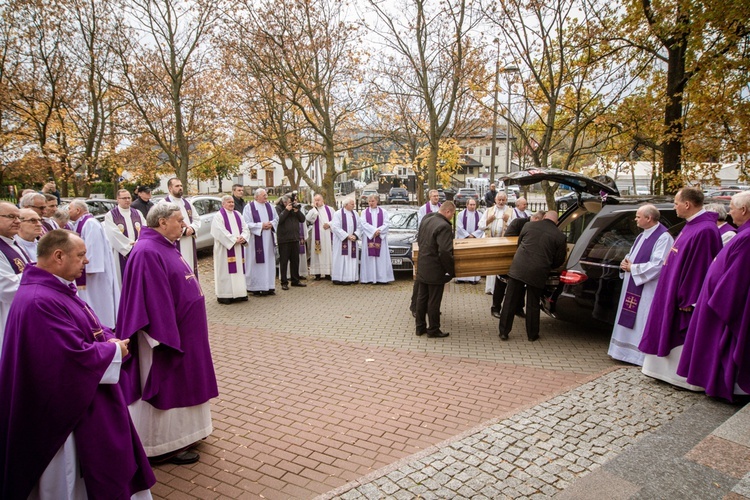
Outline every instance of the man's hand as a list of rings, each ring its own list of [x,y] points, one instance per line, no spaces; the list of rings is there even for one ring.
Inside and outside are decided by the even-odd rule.
[[[380,234],[380,230],[376,230],[374,234],[374,237],[379,237],[381,233]]]
[[[621,263],[620,268],[621,269],[626,272],[630,272],[631,268],[631,263],[628,259],[624,259]]]
[[[323,228],[327,230],[328,229],[330,228],[330,224],[328,223],[324,223],[323,226]]]
[[[263,222],[262,225],[262,229],[265,230],[272,229],[273,225],[272,226],[272,222],[268,221],[270,222]]]
[[[128,345],[130,341],[130,339],[121,340],[114,338],[108,340],[108,342],[115,343],[119,345],[121,353],[121,355],[123,358],[129,353],[128,349]]]
[[[243,238],[245,237],[240,236],[236,241],[236,243],[243,244],[247,243],[247,241]]]
[[[356,241],[357,237],[355,234],[351,234],[353,235],[349,235],[348,238],[351,241]]]
[[[195,230],[190,226],[187,226],[185,230],[185,236],[191,236],[195,234]]]

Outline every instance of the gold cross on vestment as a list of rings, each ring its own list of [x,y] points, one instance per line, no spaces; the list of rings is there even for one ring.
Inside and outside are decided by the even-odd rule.
[[[628,309],[633,309],[637,306],[638,302],[636,298],[632,296],[630,296],[626,298],[625,302]]]

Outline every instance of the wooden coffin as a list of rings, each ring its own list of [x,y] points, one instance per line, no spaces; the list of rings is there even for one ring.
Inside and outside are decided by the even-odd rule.
[[[454,256],[456,277],[487,276],[507,273],[517,248],[517,237],[492,237],[490,238],[471,238],[454,240]],[[414,273],[416,273],[418,262],[418,246],[416,241],[413,246]]]

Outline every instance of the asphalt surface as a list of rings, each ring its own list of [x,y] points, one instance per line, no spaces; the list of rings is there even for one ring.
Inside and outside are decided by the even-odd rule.
[[[330,281],[308,281],[308,288],[277,289],[277,295],[230,305],[217,304],[213,291],[212,258],[201,256],[198,270],[208,306],[210,339],[221,395],[212,402],[214,433],[196,447],[202,460],[190,466],[159,465],[155,468],[158,484],[151,490],[156,498],[584,498],[750,498],[750,407],[727,404],[644,377],[637,368],[611,360],[607,355],[609,333],[589,329],[586,324],[565,324],[542,315],[540,341],[527,342],[522,321],[517,321],[508,342],[500,342],[483,284],[448,284],[444,295],[442,327],[452,335],[444,340],[416,336],[408,306],[412,282],[408,275],[389,285],[333,286]]]

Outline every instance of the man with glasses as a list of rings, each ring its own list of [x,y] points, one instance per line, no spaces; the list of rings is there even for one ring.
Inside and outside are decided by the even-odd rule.
[[[41,237],[43,230],[42,223],[42,219],[34,210],[28,209],[20,209],[21,221],[18,232],[14,238],[16,242],[28,255],[31,262],[37,262],[37,246],[39,237]]]
[[[21,197],[19,204],[19,209],[33,209],[40,218],[44,216],[46,210],[47,202],[45,195],[38,193],[29,193]]]
[[[0,202],[0,357],[2,353],[2,347],[5,325],[11,303],[18,289],[24,268],[30,262],[30,258],[15,242],[14,237],[18,232],[21,224],[20,211],[15,205],[7,202]]]
[[[145,225],[145,220],[140,211],[131,208],[132,198],[128,190],[122,189],[117,192],[117,201],[118,205],[105,215],[103,225],[105,233],[112,248],[117,270],[117,282],[121,287],[122,279],[122,274],[125,266],[126,260],[139,236],[141,228]]]

